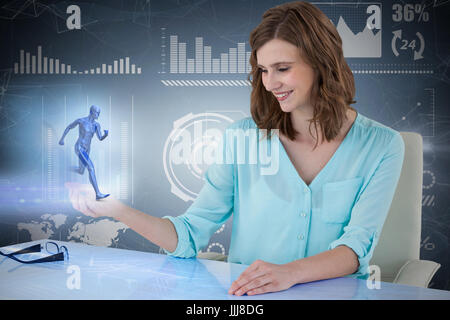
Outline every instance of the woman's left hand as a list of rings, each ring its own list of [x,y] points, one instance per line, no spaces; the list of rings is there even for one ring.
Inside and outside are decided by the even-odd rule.
[[[249,295],[260,294],[269,292],[273,292],[285,290],[294,285],[293,276],[292,271],[288,265],[281,265],[268,263],[261,260],[257,260],[248,267],[232,284],[228,292],[229,294],[233,294],[240,296],[246,293]]]

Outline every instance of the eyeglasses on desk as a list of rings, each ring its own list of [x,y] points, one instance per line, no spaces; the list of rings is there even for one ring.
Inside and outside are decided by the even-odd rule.
[[[69,260],[69,255],[68,250],[66,246],[60,246],[56,243],[52,241],[48,241],[45,243],[45,249],[50,255],[45,257],[39,258],[32,260],[24,260],[17,257],[17,255],[27,254],[41,252],[44,246],[40,244],[36,244],[26,248],[10,253],[4,253],[0,251],[0,255],[4,256],[21,263],[28,264],[49,262]]]

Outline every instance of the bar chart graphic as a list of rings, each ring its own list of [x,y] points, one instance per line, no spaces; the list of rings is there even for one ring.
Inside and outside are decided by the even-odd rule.
[[[29,74],[49,74],[68,75],[66,74],[75,75],[96,75],[103,74],[101,75],[124,74],[142,74],[142,68],[130,63],[130,57],[126,57],[115,60],[110,64],[103,63],[98,66],[85,69],[76,70],[69,64],[63,63],[60,59],[43,56],[42,46],[38,45],[37,48],[37,54],[33,56],[30,52],[20,49],[19,54],[19,61],[14,63],[14,74],[20,75]]]
[[[195,49],[194,58],[187,57],[187,43],[179,42],[178,35],[170,35],[169,54],[169,74],[246,74],[250,72],[251,68],[249,61],[251,52],[246,50],[246,46],[245,42],[237,43],[237,47],[229,48],[228,52],[220,53],[220,58],[212,58],[212,46],[204,45],[204,41],[203,37],[195,37]],[[164,43],[162,48],[165,48]]]

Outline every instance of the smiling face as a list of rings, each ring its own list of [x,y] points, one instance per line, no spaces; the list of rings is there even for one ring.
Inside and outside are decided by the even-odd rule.
[[[287,112],[291,112],[297,109],[300,111],[311,113],[312,109],[310,99],[311,91],[314,81],[314,70],[301,58],[299,49],[294,45],[286,41],[279,39],[272,39],[259,48],[256,54],[258,65],[262,73],[262,81],[265,89],[273,94],[279,102],[282,111]]]

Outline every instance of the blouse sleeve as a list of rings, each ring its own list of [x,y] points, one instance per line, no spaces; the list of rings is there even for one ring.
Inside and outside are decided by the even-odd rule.
[[[378,166],[357,199],[351,213],[349,224],[343,228],[344,232],[340,238],[332,242],[329,246],[329,250],[336,248],[337,246],[344,245],[352,249],[358,257],[359,263],[359,267],[356,273],[351,276],[362,277],[367,276],[369,263],[379,239],[380,234],[385,220],[387,216],[398,182],[401,172],[404,156],[404,142],[400,133],[395,134],[388,147]]]
[[[174,224],[178,237],[178,243],[176,249],[172,252],[163,249],[168,255],[185,258],[190,258],[196,256],[198,252],[208,244],[213,233],[220,228],[232,214],[234,201],[234,165],[226,162],[227,142],[223,140],[223,152],[218,154],[215,162],[208,167],[204,176],[204,184],[199,194],[195,200],[185,213],[177,217],[165,216],[163,218],[168,219]],[[221,138],[225,139],[226,135]]]

